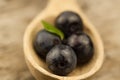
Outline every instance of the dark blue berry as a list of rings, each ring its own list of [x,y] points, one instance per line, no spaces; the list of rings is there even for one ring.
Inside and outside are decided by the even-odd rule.
[[[51,48],[60,43],[61,43],[60,38],[57,36],[45,30],[42,30],[38,32],[35,38],[34,43],[34,48],[37,54],[41,57],[45,59],[46,58],[46,54],[50,51]]]
[[[71,11],[66,11],[62,13],[56,18],[55,23],[56,27],[57,27],[62,31],[64,31],[62,32],[66,35],[64,36],[67,37],[74,33],[76,33],[83,30],[83,24],[81,19],[79,15]]]
[[[76,56],[73,50],[71,50],[73,49],[68,46],[64,45],[57,45],[53,48],[51,49],[53,50],[49,50],[51,51],[47,54],[46,61],[48,65],[48,68],[54,73],[58,75],[64,76],[68,74],[72,71],[73,71],[73,70],[76,66],[77,61]]]
[[[69,37],[68,41],[68,45],[70,45],[74,50],[77,56],[78,65],[79,64],[84,64],[88,62],[89,60],[90,62],[90,60],[93,56],[93,50],[94,52],[93,44],[90,38],[87,34],[83,33],[79,33],[81,34],[74,34],[70,36],[72,37]]]

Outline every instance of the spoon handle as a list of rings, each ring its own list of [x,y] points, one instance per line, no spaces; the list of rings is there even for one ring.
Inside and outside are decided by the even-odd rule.
[[[50,2],[49,3],[50,5],[55,7],[55,5],[57,9],[58,6],[61,7],[65,6],[66,8],[66,6],[70,7],[75,6],[76,5],[76,1],[78,0],[49,0]],[[70,6],[70,5],[71,5],[72,6]]]
[[[53,10],[53,11],[58,13],[63,11],[67,10],[70,11],[68,10],[73,10],[74,11],[79,10],[79,8],[77,4],[77,0],[48,0],[50,1],[47,7],[50,9],[48,10]]]

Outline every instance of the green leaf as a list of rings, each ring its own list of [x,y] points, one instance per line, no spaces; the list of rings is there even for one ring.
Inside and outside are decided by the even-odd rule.
[[[47,22],[42,20],[42,23],[45,29],[46,30],[59,36],[61,36],[59,37],[63,40],[64,39],[64,35],[63,32],[51,24]]]

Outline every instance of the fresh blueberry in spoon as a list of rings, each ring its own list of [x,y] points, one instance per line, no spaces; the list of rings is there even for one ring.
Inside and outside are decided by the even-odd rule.
[[[60,38],[56,35],[49,32],[45,30],[42,30],[38,32],[35,38],[34,43],[34,48],[36,52],[41,58],[45,59],[46,58],[46,54],[50,51],[50,49],[56,45],[61,43],[61,42]]]
[[[61,45],[57,45],[53,48],[51,49],[53,50],[49,50],[51,51],[47,54],[46,61],[47,65],[48,63],[48,68],[54,73],[61,76],[64,76],[68,74],[73,71],[73,70],[76,66],[77,61],[76,56],[73,50],[71,50],[73,49],[68,46],[60,44]]]
[[[63,30],[63,32],[65,35],[65,37],[69,37],[71,34],[79,32],[83,30],[83,25],[82,20],[78,14],[71,11],[66,11],[64,12],[63,12],[56,18],[55,23],[56,27],[60,29],[62,32]]]
[[[93,56],[93,52],[94,54],[93,50],[94,52],[93,44],[90,38],[87,34],[82,32],[83,33],[78,34],[74,34],[69,37],[68,40],[68,45],[71,46],[74,50],[77,56],[78,65],[79,64],[84,64],[88,62]]]

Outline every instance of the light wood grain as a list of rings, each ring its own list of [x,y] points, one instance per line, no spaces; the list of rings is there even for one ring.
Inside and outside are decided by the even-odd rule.
[[[27,68],[25,62],[23,54],[22,43],[23,34],[26,28],[26,27],[37,14],[42,11],[42,10],[47,4],[47,0],[0,0],[0,45],[0,80],[35,80],[30,73]],[[92,77],[85,80],[119,80],[120,78],[120,57],[119,59],[120,53],[120,36],[119,38],[120,30],[120,9],[119,11],[120,5],[119,6],[120,0],[79,0],[79,3],[83,10],[87,16],[95,26],[101,35],[103,41],[105,46],[105,50],[106,58],[103,66],[101,70],[96,74]]]

